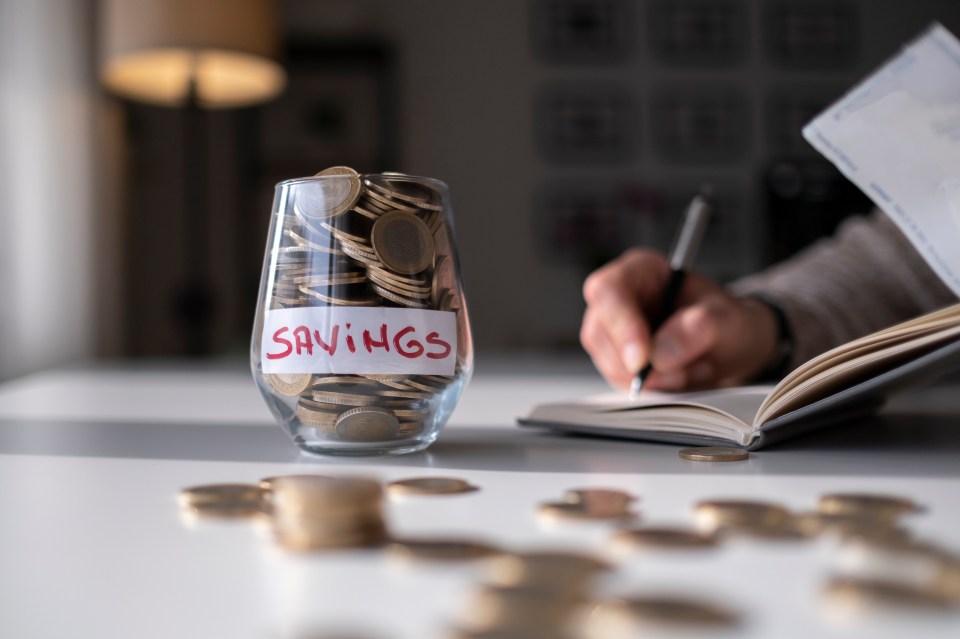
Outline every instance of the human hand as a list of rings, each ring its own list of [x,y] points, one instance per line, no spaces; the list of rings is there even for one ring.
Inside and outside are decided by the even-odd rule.
[[[583,294],[587,304],[580,332],[580,341],[600,373],[614,387],[628,388],[636,373],[649,361],[654,369],[645,382],[645,388],[673,391],[744,383],[771,366],[777,357],[777,321],[771,308],[758,300],[734,297],[718,284],[695,273],[688,273],[677,301],[677,309],[650,338],[650,321],[655,315],[670,275],[669,260],[660,253],[642,249],[632,249],[590,275],[584,282]]]

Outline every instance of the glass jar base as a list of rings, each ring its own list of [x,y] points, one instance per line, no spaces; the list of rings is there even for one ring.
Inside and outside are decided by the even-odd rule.
[[[312,456],[333,457],[370,457],[409,454],[419,452],[427,448],[435,441],[436,436],[427,438],[413,438],[394,442],[342,443],[327,441],[308,440],[295,436],[294,441],[301,451]]]

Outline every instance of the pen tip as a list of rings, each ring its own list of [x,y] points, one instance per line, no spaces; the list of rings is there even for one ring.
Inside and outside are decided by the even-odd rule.
[[[629,400],[637,400],[643,384],[643,381],[639,375],[632,380],[629,392]]]

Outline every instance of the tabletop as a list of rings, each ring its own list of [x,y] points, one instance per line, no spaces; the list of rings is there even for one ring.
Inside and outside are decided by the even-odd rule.
[[[377,639],[442,639],[456,622],[485,569],[480,564],[400,564],[379,550],[295,554],[277,548],[264,528],[238,522],[184,522],[175,497],[184,486],[220,482],[255,482],[265,476],[300,472],[365,474],[387,481],[414,476],[451,475],[467,479],[480,490],[459,496],[390,498],[385,508],[393,535],[470,536],[513,550],[566,549],[593,552],[614,562],[616,569],[596,583],[594,597],[685,592],[739,611],[743,623],[729,631],[664,630],[662,636],[814,637],[945,637],[960,631],[960,613],[884,609],[856,615],[824,605],[823,586],[836,567],[834,541],[781,542],[734,539],[712,552],[611,554],[612,523],[548,522],[537,516],[537,505],[578,487],[617,487],[637,496],[642,522],[691,524],[691,506],[703,498],[770,499],[798,511],[812,509],[821,494],[840,491],[890,493],[912,498],[925,508],[908,522],[916,536],[960,552],[960,406],[957,381],[919,390],[896,399],[877,417],[821,431],[755,453],[745,461],[725,465],[680,460],[675,446],[559,435],[516,427],[515,419],[540,402],[564,400],[606,390],[601,380],[580,360],[480,359],[475,375],[438,442],[422,453],[395,457],[340,459],[302,456],[275,423],[242,365],[176,362],[86,366],[43,372],[0,385],[0,624],[0,635],[14,637],[371,637]]]

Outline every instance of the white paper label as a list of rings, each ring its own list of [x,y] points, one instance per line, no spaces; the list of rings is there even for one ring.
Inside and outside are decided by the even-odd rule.
[[[415,374],[454,375],[457,356],[457,329],[455,312],[379,307],[335,307],[331,306],[271,310],[266,312],[261,343],[261,362],[264,373],[369,374]]]
[[[960,122],[960,42],[940,24],[936,25],[804,128],[804,137],[889,215],[946,285],[960,296]]]

